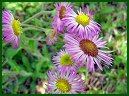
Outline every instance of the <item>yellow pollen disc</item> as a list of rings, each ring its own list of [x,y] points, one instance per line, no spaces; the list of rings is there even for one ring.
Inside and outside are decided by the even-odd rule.
[[[78,14],[80,15],[76,16],[76,21],[83,26],[84,26],[88,25],[90,21],[90,17],[86,14]]]
[[[21,35],[22,31],[22,28],[20,22],[17,20],[13,20],[12,23],[12,27],[15,35],[17,36]]]
[[[59,13],[59,18],[61,19],[65,17],[66,10],[65,6],[61,6]]]
[[[69,92],[71,89],[71,84],[69,84],[69,82],[67,80],[63,79],[59,79],[56,83],[57,89],[62,92],[65,93]]]
[[[62,65],[69,66],[75,63],[71,61],[73,60],[72,59],[70,55],[71,54],[66,54],[60,57],[60,62]]]
[[[52,39],[56,36],[57,32],[53,30],[53,31],[50,36],[51,40]]]
[[[80,41],[80,46],[81,48],[84,53],[90,55],[88,56],[96,57],[98,54],[98,49],[94,42],[91,41],[87,39],[84,39]]]

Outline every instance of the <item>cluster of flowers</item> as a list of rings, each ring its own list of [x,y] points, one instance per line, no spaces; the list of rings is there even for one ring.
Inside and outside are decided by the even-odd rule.
[[[77,12],[77,14],[73,9],[73,7],[71,3],[65,2],[55,3],[56,11],[56,15],[54,16],[54,20],[52,25],[53,27],[53,31],[52,33],[48,35],[48,40],[47,44],[50,45],[54,44],[55,41],[57,41],[57,37],[64,32],[64,43],[65,41],[64,49],[60,51],[57,55],[53,57],[53,63],[56,67],[56,69],[49,72],[48,73],[49,78],[48,81],[48,93],[61,94],[69,94],[86,93],[85,87],[84,86],[84,82],[81,78],[80,74],[78,73],[78,69],[84,66],[85,66],[88,72],[95,72],[96,68],[97,65],[100,70],[103,70],[102,64],[108,65],[112,66],[112,62],[111,51],[105,51],[106,47],[106,41],[103,41],[102,38],[99,38],[99,32],[101,31],[101,27],[98,23],[93,20],[94,13],[86,6],[84,9],[80,8]]]
[[[55,41],[57,41],[57,37],[64,32],[65,32],[64,37],[64,43],[65,41],[64,49],[60,51],[57,55],[53,57],[53,63],[56,67],[56,69],[52,69],[52,70],[48,72],[49,79],[48,80],[48,93],[61,94],[69,94],[86,93],[84,86],[84,82],[81,78],[80,74],[78,73],[78,69],[85,66],[88,72],[94,72],[96,71],[96,67],[97,65],[100,70],[103,70],[102,64],[108,65],[112,66],[112,62],[111,51],[106,51],[106,41],[103,41],[102,38],[99,38],[99,32],[101,31],[100,27],[101,28],[100,24],[99,24],[93,20],[94,13],[90,10],[89,9],[87,5],[84,9],[79,8],[81,9],[77,10],[77,12],[78,13],[74,12],[72,4],[67,2],[61,2],[55,4],[56,10],[56,15],[54,16],[54,20],[52,24],[53,29],[52,33],[48,35],[48,39],[47,44],[50,45],[54,44]],[[9,43],[13,41],[13,48],[18,48],[19,44],[20,36],[22,33],[21,29],[22,31],[21,25],[19,21],[14,19],[13,15],[12,15],[11,11],[3,10],[2,13],[2,24],[3,40]]]

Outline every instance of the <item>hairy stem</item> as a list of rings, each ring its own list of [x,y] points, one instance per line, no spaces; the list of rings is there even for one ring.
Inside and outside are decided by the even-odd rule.
[[[54,11],[42,11],[34,15],[21,23],[24,24],[29,22],[35,18],[43,14],[49,14],[53,12]]]

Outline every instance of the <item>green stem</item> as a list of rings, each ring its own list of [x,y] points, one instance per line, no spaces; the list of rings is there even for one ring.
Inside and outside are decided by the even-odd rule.
[[[47,40],[43,40],[41,37],[37,38],[29,38],[24,36],[23,38],[30,40],[37,41],[45,41]]]
[[[42,11],[34,15],[21,23],[24,24],[29,22],[35,18],[43,14],[49,14],[53,12],[54,11]]]
[[[23,28],[23,31],[29,30],[33,30],[44,31],[45,33],[46,29],[36,26],[26,24],[22,24],[20,25],[28,28]]]
[[[43,31],[45,32],[45,29],[43,29],[39,28],[39,29],[35,27],[26,27],[28,28],[24,28],[23,31],[30,30],[32,30]]]

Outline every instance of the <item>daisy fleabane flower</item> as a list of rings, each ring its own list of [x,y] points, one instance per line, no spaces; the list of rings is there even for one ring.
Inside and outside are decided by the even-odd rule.
[[[19,20],[14,19],[14,18],[11,11],[3,10],[2,11],[2,30],[4,41],[9,43],[12,42],[13,42],[13,46],[11,47],[16,48],[18,48],[20,39],[20,35],[22,34],[22,30],[21,25],[19,21]]]
[[[82,79],[81,81],[81,77],[80,74],[78,74],[72,70],[66,69],[66,67],[58,68],[58,67],[54,70],[52,70],[48,72],[48,78],[49,76],[48,82],[48,86],[47,84],[48,89],[48,93],[53,94],[75,94],[82,93],[86,92],[84,87],[84,83],[85,83]]]
[[[71,55],[76,62],[80,61],[84,64],[86,64],[86,67],[89,72],[95,72],[95,65],[97,65],[101,70],[103,69],[101,65],[102,64],[108,65],[112,65],[112,59],[114,58],[112,58],[110,53],[113,51],[106,51],[103,49],[107,48],[106,45],[106,41],[103,41],[102,38],[98,38],[98,35],[93,37],[92,39],[90,36],[85,35],[74,38],[76,37],[74,37],[70,34],[65,34],[65,43],[66,41],[65,47],[66,49]]]
[[[99,24],[93,20],[93,14],[94,16],[93,12],[90,11],[88,7],[88,5],[85,10],[85,12],[82,12],[82,11],[81,7],[80,10],[76,11],[78,12],[76,14],[73,10],[69,13],[66,13],[66,18],[64,18],[62,19],[66,27],[68,32],[70,33],[77,34],[80,36],[80,35],[87,34],[91,36],[92,37],[96,35],[99,35],[97,34],[101,31],[100,28],[100,24]]]
[[[58,56],[53,56],[53,60],[54,62],[53,63],[54,65],[60,67],[58,68],[64,67],[69,68],[67,69],[72,70],[76,71],[80,68],[83,67],[79,64],[78,64],[74,61],[72,56],[65,50],[61,50],[57,55]]]
[[[65,14],[70,12],[72,10],[71,7],[72,7],[71,3],[65,2],[60,2],[55,4],[56,10],[56,14],[53,19],[54,19],[53,24],[53,25],[57,30],[59,32],[64,32],[64,24],[62,20],[62,19],[66,17]]]
[[[52,33],[48,34],[47,37],[47,45],[51,45],[55,43],[57,40],[58,33],[57,30],[53,29]]]

